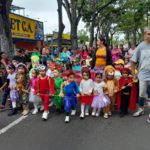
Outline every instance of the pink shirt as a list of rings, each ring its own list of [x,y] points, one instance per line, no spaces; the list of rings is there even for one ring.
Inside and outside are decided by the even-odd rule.
[[[117,61],[119,59],[119,55],[122,55],[122,53],[121,49],[116,49],[118,50],[112,50],[111,53],[112,57],[112,61],[113,63]]]

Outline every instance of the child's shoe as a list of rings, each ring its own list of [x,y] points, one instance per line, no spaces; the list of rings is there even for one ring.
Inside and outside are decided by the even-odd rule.
[[[76,114],[76,110],[72,110],[71,112],[71,116],[75,116]]]
[[[42,114],[42,119],[46,121],[48,118],[49,112],[48,111],[44,111],[43,116]]]
[[[94,117],[96,115],[94,111],[93,110],[92,115]]]
[[[34,115],[38,113],[38,109],[36,108],[35,107],[32,113]]]
[[[106,112],[104,115],[105,120],[106,119],[108,119],[108,114]]]
[[[80,115],[81,120],[82,119],[84,119],[84,114],[82,112]]]
[[[69,123],[70,119],[69,115],[68,117],[67,115],[65,118],[65,123]]]

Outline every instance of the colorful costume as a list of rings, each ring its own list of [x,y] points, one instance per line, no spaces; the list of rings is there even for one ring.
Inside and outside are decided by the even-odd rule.
[[[104,108],[104,113],[107,114],[111,114],[113,112],[114,108],[115,101],[117,90],[118,92],[119,85],[117,80],[114,75],[115,75],[115,69],[111,66],[107,66],[105,69],[105,79],[106,87],[108,94],[109,99],[110,97],[111,104],[108,106]]]
[[[44,111],[49,111],[49,103],[50,95],[54,95],[55,93],[55,86],[53,78],[51,78],[47,76],[43,79],[42,80],[40,76],[36,81],[35,87],[34,90],[35,90],[34,93],[35,95],[39,94],[43,102],[44,106]]]
[[[96,96],[94,96],[93,101],[91,106],[94,108],[103,108],[109,105],[110,103],[110,101],[108,97],[104,94],[103,90],[105,86],[106,86],[104,82],[102,82],[98,83],[94,82],[94,94],[96,94]]]
[[[77,105],[77,99],[76,95],[79,94],[79,88],[77,83],[73,81],[73,82],[70,83],[65,85],[64,88],[64,108],[66,112],[66,113],[70,113],[71,111],[71,109],[75,109]]]
[[[128,106],[131,111],[135,111],[136,107],[137,93],[137,89],[135,83],[133,83],[133,81],[131,77],[126,77],[128,78],[121,77],[119,81],[119,87],[120,91],[118,92],[116,102],[117,100],[117,105],[118,111],[122,114],[127,114],[128,112]],[[125,68],[121,70],[125,71],[130,69]],[[121,88],[126,87],[123,89]],[[130,86],[128,85],[131,84]]]
[[[40,58],[36,55],[33,55],[31,58],[32,67],[29,73],[30,80],[32,77],[32,72],[34,69],[38,69],[39,65]]]
[[[56,91],[54,99],[55,101],[56,109],[60,109],[62,105],[62,98],[59,96],[60,92],[60,88],[63,82],[63,79],[61,78],[54,78],[55,84],[55,91]]]

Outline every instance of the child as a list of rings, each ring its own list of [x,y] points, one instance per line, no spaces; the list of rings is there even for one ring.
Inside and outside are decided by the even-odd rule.
[[[33,115],[38,113],[38,105],[37,98],[34,94],[34,89],[38,74],[38,73],[36,69],[32,69],[31,74],[32,72],[32,78],[31,76],[29,88],[30,90],[29,97],[29,101],[33,103],[34,107],[34,109],[32,113]]]
[[[67,78],[66,82],[65,80],[61,87],[60,94],[60,96],[64,97],[64,108],[66,113],[65,122],[68,123],[69,123],[70,119],[69,114],[71,111],[71,115],[74,116],[76,114],[77,98],[78,96],[79,98],[79,89],[78,85],[74,80],[74,74],[75,73],[72,72],[68,73]]]
[[[42,65],[39,68],[39,75],[40,75],[37,79],[35,85],[34,94],[41,97],[41,98],[43,102],[44,108],[44,112],[42,116],[43,121],[44,120],[47,120],[48,119],[49,111],[49,102],[50,96],[54,96],[55,92],[55,86],[53,78],[47,76],[46,73],[46,67]]]
[[[12,65],[8,65],[7,70],[8,70],[8,74],[7,78],[10,91],[10,97],[12,105],[12,109],[13,107],[12,111],[7,115],[10,116],[17,114],[17,102],[19,99],[19,95],[16,89],[16,79],[15,66],[11,64]]]
[[[60,76],[59,70],[58,69],[54,69],[53,73],[54,75],[55,87],[55,91],[56,91],[54,99],[55,103],[56,109],[58,112],[61,112],[62,104],[62,97],[59,96],[60,92],[60,88],[63,82],[63,80]]]
[[[91,63],[92,59],[89,54],[88,54],[86,58],[86,66],[89,67],[91,66]]]
[[[25,64],[21,63],[19,63],[17,69],[16,81],[17,85],[17,89],[19,93],[19,98],[20,96],[21,103],[23,107],[23,110],[22,115],[25,116],[29,113],[29,101],[28,97],[29,99],[28,91],[29,83],[29,79],[27,75],[27,69]]]
[[[91,105],[92,101],[92,95],[91,97],[93,90],[93,82],[91,78],[91,74],[89,70],[88,69],[84,69],[82,72],[82,75],[83,79],[81,81],[79,89],[80,89],[81,97],[80,99],[81,103],[81,113],[80,118],[82,119],[84,118],[84,114],[87,116],[89,116],[89,105]],[[86,110],[85,108],[86,105]]]
[[[136,108],[137,91],[137,90],[133,82],[133,80],[130,76],[129,78],[130,70],[128,68],[124,68],[121,70],[122,76],[119,81],[119,86],[120,90],[118,94],[117,95],[117,104],[118,110],[120,113],[120,117],[123,117],[128,114],[128,108],[129,106],[130,110],[134,111]]]
[[[93,116],[99,117],[101,108],[103,108],[110,104],[110,101],[108,97],[104,94],[104,90],[105,86],[106,86],[104,81],[101,81],[102,77],[102,74],[100,73],[96,73],[95,78],[96,76],[96,79],[94,83],[94,96],[95,94],[91,107],[92,105],[93,110],[92,115]]]
[[[121,69],[124,68],[124,61],[121,59],[120,59],[114,63],[115,71],[115,78],[119,80],[121,77]]]

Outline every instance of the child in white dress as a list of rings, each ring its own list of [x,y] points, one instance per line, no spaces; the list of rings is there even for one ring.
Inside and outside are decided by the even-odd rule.
[[[95,95],[93,99],[92,105],[91,105],[93,109],[92,113],[92,117],[93,116],[99,117],[100,113],[100,110],[105,107],[109,105],[110,103],[110,101],[108,97],[104,94],[105,82],[100,80],[102,79],[102,74],[100,73],[96,73],[95,77],[94,88],[94,95]]]

